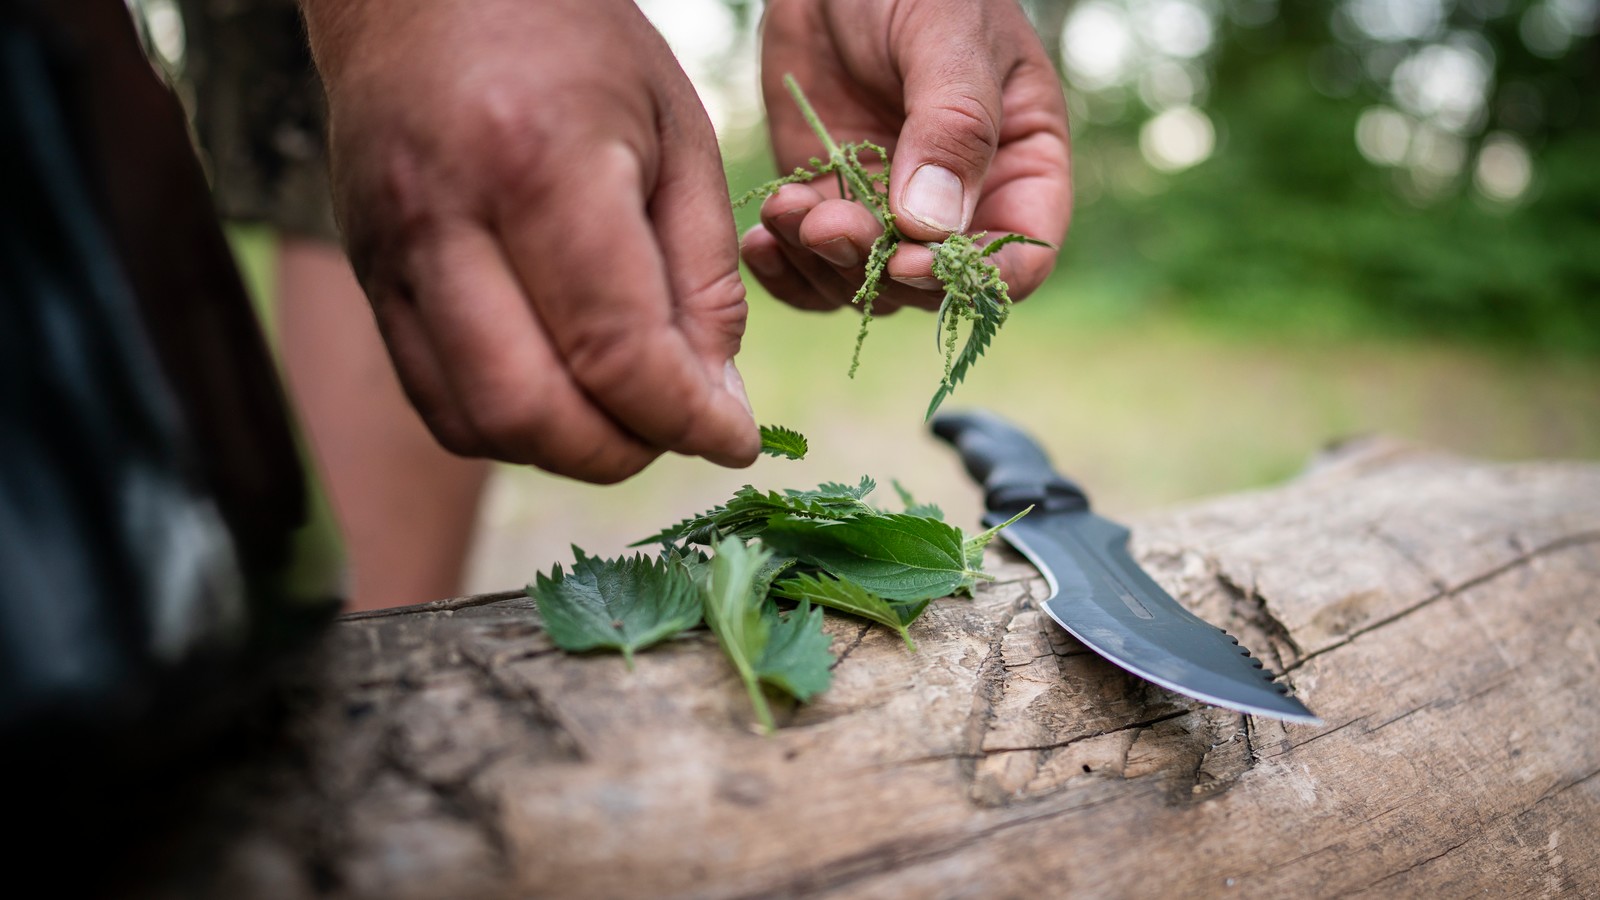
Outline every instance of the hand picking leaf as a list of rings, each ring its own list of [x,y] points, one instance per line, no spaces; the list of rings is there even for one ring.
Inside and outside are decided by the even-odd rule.
[[[770,707],[760,685],[764,682],[804,699],[827,685],[827,667],[833,662],[824,637],[820,643],[804,634],[808,630],[820,633],[820,616],[794,623],[780,619],[756,588],[773,554],[756,541],[748,545],[730,536],[716,545],[709,578],[703,589],[704,617],[742,680],[763,729],[770,733],[775,727]],[[824,675],[819,679],[815,671],[819,661]],[[776,629],[778,641],[769,652]]]
[[[549,576],[539,573],[527,591],[535,600],[549,636],[556,645],[571,652],[609,647],[621,651],[630,670],[633,666],[633,653],[701,623],[702,610],[690,570],[666,559],[649,560],[640,555],[629,558],[599,559],[587,556],[580,548],[573,547],[575,559],[569,575],[557,563]]]
[[[772,547],[886,599],[915,600],[934,598],[969,589],[981,574],[968,564],[961,530],[940,521],[901,514],[881,514],[838,521],[786,517],[770,521],[762,537]]]
[[[924,600],[913,611],[909,608],[897,609],[887,601],[854,583],[842,581],[824,573],[819,575],[801,574],[777,583],[772,590],[775,596],[845,612],[891,628],[901,636],[908,649],[916,650],[906,627],[928,604]],[[902,612],[910,613],[909,617],[903,619]]]
[[[761,452],[771,456],[796,460],[803,459],[808,451],[808,443],[805,436],[796,431],[780,426],[761,425],[759,429],[761,441]]]

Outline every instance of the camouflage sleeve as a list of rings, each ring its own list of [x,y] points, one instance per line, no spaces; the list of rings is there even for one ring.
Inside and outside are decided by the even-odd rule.
[[[303,23],[294,0],[180,0],[186,39],[180,75],[190,104],[198,144],[209,172],[219,213],[228,220],[265,223],[286,232],[338,241],[338,232],[332,211],[325,150],[326,102],[306,41]]]

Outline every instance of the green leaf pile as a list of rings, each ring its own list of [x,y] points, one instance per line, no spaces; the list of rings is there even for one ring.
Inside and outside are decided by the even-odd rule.
[[[822,625],[824,609],[856,617],[892,630],[914,652],[910,627],[936,598],[970,591],[982,574],[982,548],[1000,528],[972,536],[945,522],[937,506],[917,503],[897,482],[903,512],[883,511],[866,502],[876,484],[867,476],[852,484],[828,482],[808,490],[759,490],[747,484],[723,505],[664,529],[636,545],[661,544],[659,557],[594,558],[575,547],[571,573],[558,565],[528,586],[553,641],[565,651],[620,650],[631,669],[635,652],[705,623],[744,685],[761,729],[776,728],[768,693],[782,693],[804,703],[828,687],[833,659]]]

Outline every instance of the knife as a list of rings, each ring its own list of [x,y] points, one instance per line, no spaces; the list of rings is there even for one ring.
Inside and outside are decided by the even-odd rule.
[[[1057,473],[1042,449],[1020,429],[991,413],[971,411],[941,415],[932,422],[934,435],[956,447],[969,474],[985,488],[985,526],[997,525],[1031,505],[1033,512],[1004,529],[1000,535],[1041,571],[1051,595],[1040,604],[1052,619],[1095,652],[1137,676],[1209,704],[1292,722],[1320,724],[1320,720],[1281,684],[1233,636],[1189,612],[1150,578],[1127,551],[1128,529],[1093,513],[1086,494],[1077,484]]]

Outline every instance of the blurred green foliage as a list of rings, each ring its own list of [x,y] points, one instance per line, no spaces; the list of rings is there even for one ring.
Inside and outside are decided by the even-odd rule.
[[[1318,68],[1340,59],[1356,68],[1362,48],[1342,47],[1334,35],[1338,3],[1287,3],[1268,21],[1247,26],[1222,18],[1210,64],[1211,84],[1204,107],[1217,127],[1217,152],[1193,167],[1171,174],[1137,171],[1139,115],[1077,129],[1074,147],[1080,174],[1098,179],[1092,199],[1080,203],[1060,269],[1121,297],[1131,312],[1167,306],[1240,326],[1455,337],[1512,347],[1585,354],[1600,353],[1600,60],[1594,39],[1584,38],[1556,61],[1532,55],[1519,41],[1519,9],[1509,8],[1486,21],[1444,22],[1450,40],[1479,34],[1494,57],[1494,75],[1481,121],[1469,123],[1467,160],[1483,134],[1512,132],[1532,148],[1535,180],[1521,203],[1495,202],[1472,188],[1470,165],[1419,197],[1405,171],[1376,166],[1363,157],[1354,138],[1362,111],[1392,101],[1386,85],[1363,76],[1342,87],[1317,84]],[[1530,88],[1543,116],[1527,117],[1510,101]]]

